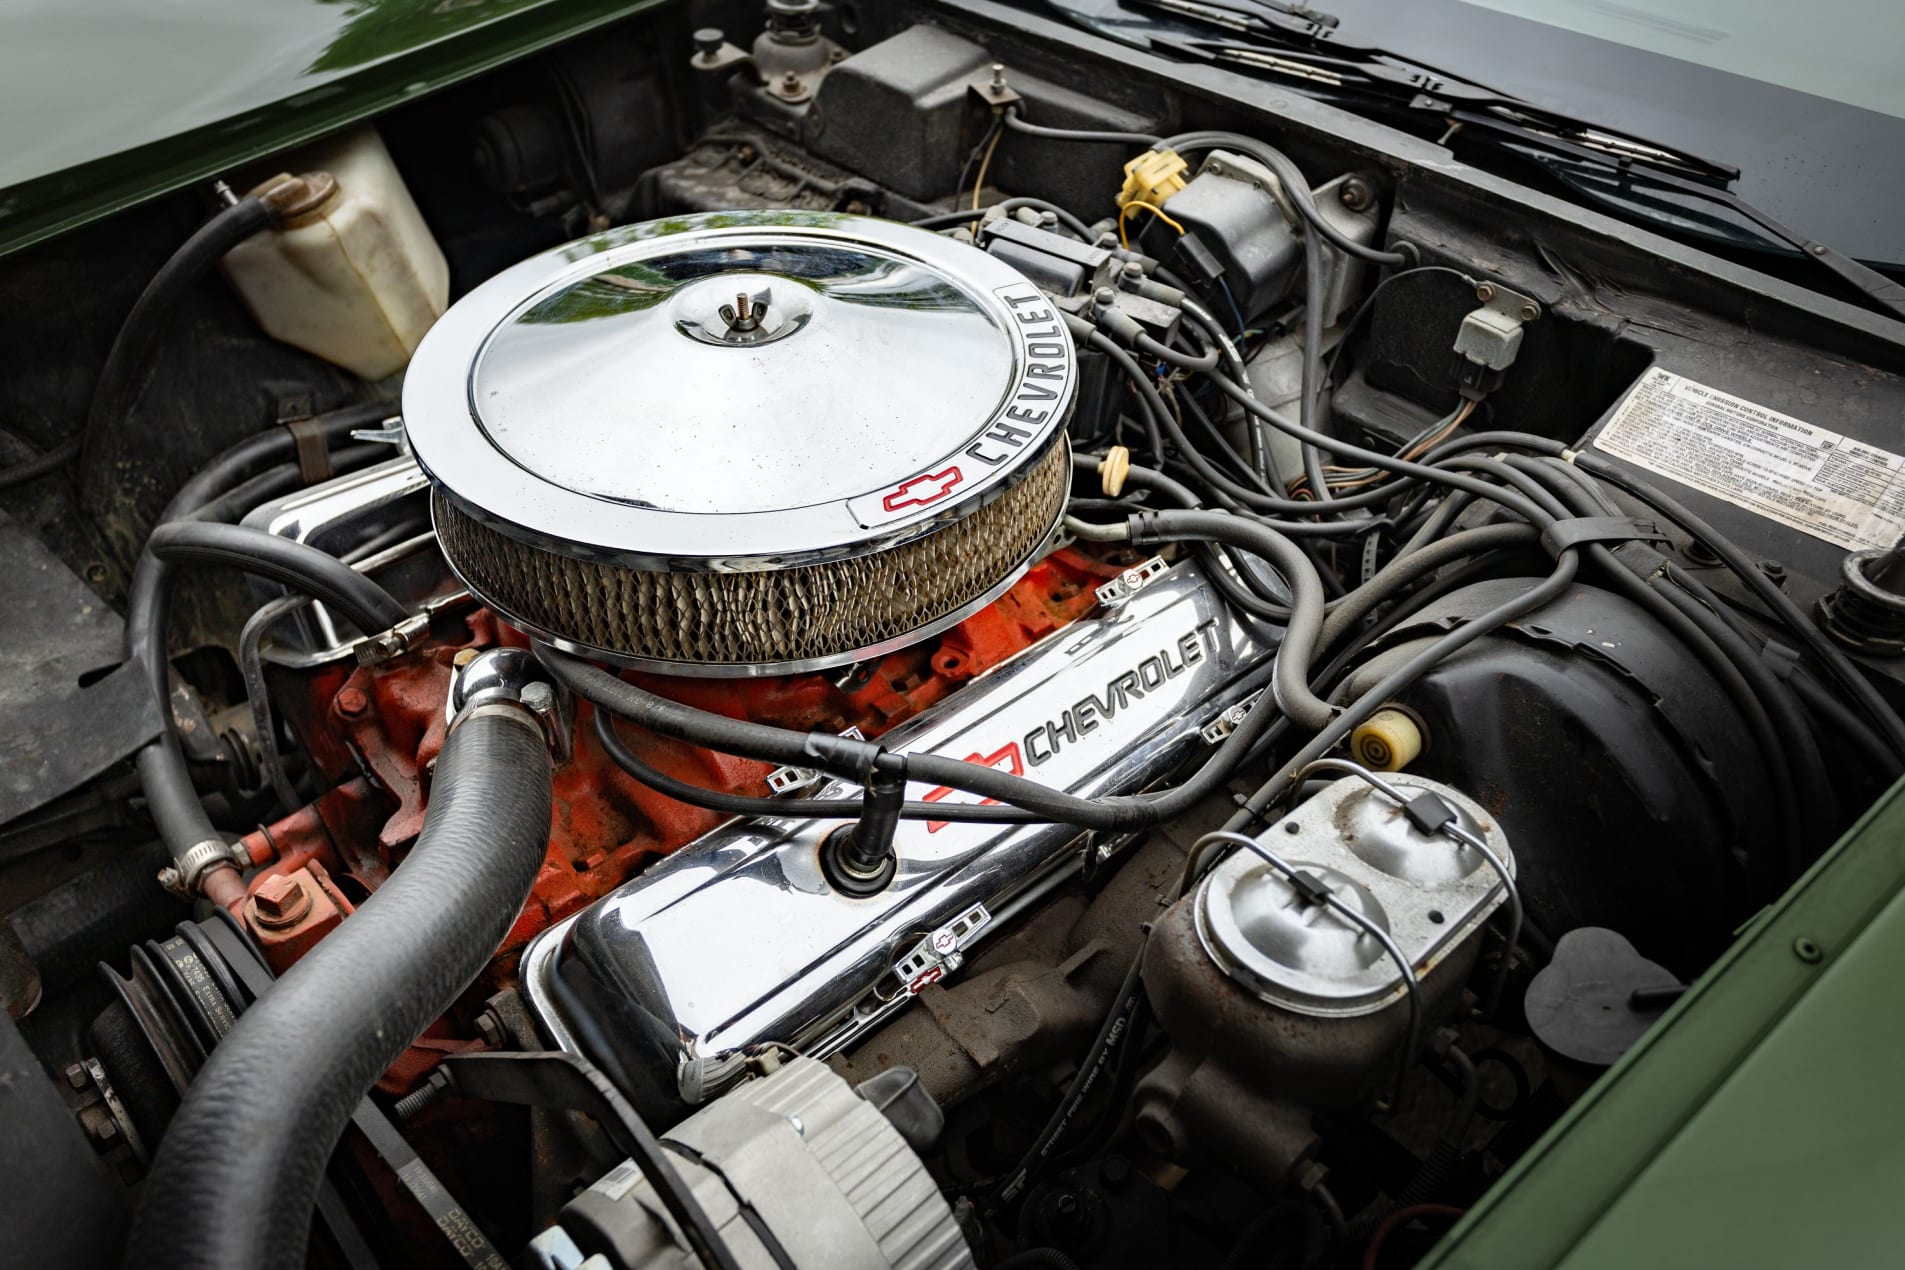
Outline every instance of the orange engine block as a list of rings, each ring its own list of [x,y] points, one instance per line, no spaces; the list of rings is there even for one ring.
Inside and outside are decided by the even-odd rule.
[[[385,880],[422,827],[433,761],[444,739],[446,699],[456,657],[465,650],[527,641],[487,610],[478,608],[434,627],[428,640],[407,654],[373,667],[330,666],[309,674],[293,690],[273,692],[326,790],[312,803],[243,839],[258,870],[244,891],[228,901],[280,974]],[[1095,586],[1124,567],[1066,547],[1046,557],[1000,599],[936,638],[843,671],[758,679],[693,679],[628,673],[644,687],[711,712],[799,729],[860,732],[874,738],[1080,616],[1095,604]],[[619,886],[652,859],[670,853],[716,826],[725,816],[669,799],[629,777],[601,752],[585,704],[579,708],[572,759],[555,772],[549,848],[531,895],[472,997],[476,999],[511,982],[521,949],[534,935]],[[681,780],[728,792],[763,794],[770,764],[712,751],[630,728],[627,735],[649,763]],[[470,1046],[457,1012],[434,1028],[380,1082],[388,1092],[401,1093],[427,1072],[441,1053]]]

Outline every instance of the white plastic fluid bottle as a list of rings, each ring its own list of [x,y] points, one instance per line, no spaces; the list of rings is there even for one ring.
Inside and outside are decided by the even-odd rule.
[[[362,127],[299,152],[296,159],[304,177],[275,176],[250,191],[257,196],[292,179],[303,181],[302,199],[278,228],[267,228],[231,250],[222,261],[226,276],[265,333],[375,381],[401,370],[448,301],[448,264],[374,127]]]

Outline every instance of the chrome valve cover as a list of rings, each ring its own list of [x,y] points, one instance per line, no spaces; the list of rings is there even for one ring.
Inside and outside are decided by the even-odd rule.
[[[840,820],[738,820],[699,839],[580,914],[542,934],[525,952],[522,979],[546,1028],[567,1048],[614,1031],[613,1018],[639,1017],[643,1036],[673,1038],[683,1097],[696,1102],[716,1056],[772,1040],[820,1057],[838,1050],[906,1004],[921,987],[956,969],[973,944],[1078,866],[1081,835],[1069,826],[905,821],[897,833],[898,877],[875,897],[851,897],[832,890],[820,871],[819,844]],[[1185,563],[1149,582],[1100,615],[1075,623],[882,739],[894,751],[938,754],[1007,770],[1079,795],[1109,795],[1140,791],[1207,746],[1204,727],[1261,686],[1269,670],[1265,633],[1234,618],[1194,564]],[[978,801],[973,795],[912,786],[909,799]],[[615,1000],[600,1010],[573,992],[578,978]],[[822,797],[851,796],[855,787],[836,781],[816,791]],[[570,1009],[591,1014],[578,1026]]]

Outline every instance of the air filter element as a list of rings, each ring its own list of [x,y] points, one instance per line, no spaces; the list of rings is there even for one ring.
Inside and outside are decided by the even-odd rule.
[[[423,341],[405,381],[404,414],[410,447],[434,483],[434,514],[443,552],[473,593],[514,623],[573,651],[672,674],[750,675],[834,666],[878,654],[948,627],[1001,594],[1048,543],[1062,512],[1070,473],[1063,433],[1076,382],[1073,348],[1059,313],[1030,282],[988,254],[938,235],[876,219],[830,214],[755,211],[650,221],[571,243],[502,273],[451,307]]]

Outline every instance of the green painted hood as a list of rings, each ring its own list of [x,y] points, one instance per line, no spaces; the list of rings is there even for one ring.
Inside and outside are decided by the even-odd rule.
[[[659,2],[652,0],[15,0],[0,7],[0,255],[272,151],[299,143]]]

